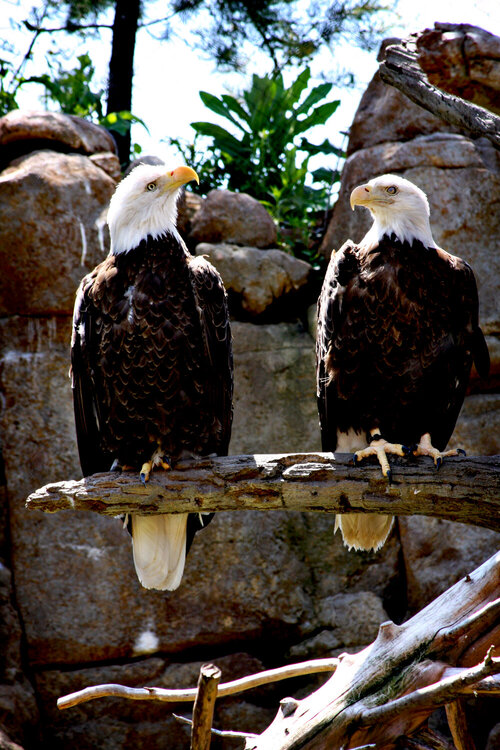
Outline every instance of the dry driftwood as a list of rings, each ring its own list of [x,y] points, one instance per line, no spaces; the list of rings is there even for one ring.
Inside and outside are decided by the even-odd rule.
[[[382,624],[375,642],[356,655],[343,655],[333,676],[318,690],[303,700],[294,702],[292,709],[280,710],[272,724],[259,737],[247,740],[246,750],[319,750],[323,748],[355,748],[376,744],[377,749],[392,746],[396,739],[415,734],[436,707],[452,703],[469,694],[500,694],[500,658],[493,657],[494,647],[500,652],[500,552],[450,589],[403,625],[397,626],[390,622]],[[469,747],[466,730],[457,719],[453,727],[454,736],[458,739],[457,747]]]
[[[171,472],[155,471],[146,487],[140,482],[137,474],[131,472],[99,474],[80,480],[49,484],[31,494],[27,500],[27,508],[53,512],[64,510],[89,510],[113,516],[128,512],[146,514],[174,512],[206,512],[230,510],[290,510],[334,512],[364,512],[403,515],[419,514],[439,517],[500,530],[500,457],[447,458],[438,472],[430,459],[420,458],[416,460],[391,458],[393,482],[388,485],[376,463],[367,463],[355,468],[348,454],[311,454],[247,455],[211,458],[179,462]]]
[[[193,708],[193,715],[191,735],[191,745],[190,750],[209,750],[211,742],[211,732],[215,703],[217,695],[217,687],[221,676],[221,672],[219,668],[212,664],[204,664],[200,669],[198,684],[197,693]]]
[[[500,659],[494,656],[494,649],[500,650],[500,552],[463,579],[403,625],[397,626],[390,622],[381,624],[377,640],[358,654],[294,665],[245,678],[218,687],[217,696],[231,695],[254,686],[296,675],[322,671],[334,672],[331,678],[319,689],[301,701],[290,698],[282,700],[275,721],[261,734],[246,737],[246,750],[320,750],[324,748],[356,748],[375,745],[382,749],[400,739],[398,746],[418,750],[446,750],[449,745],[424,729],[427,718],[437,706],[446,706],[456,749],[472,749],[460,701],[468,695],[500,695]],[[137,700],[194,701],[198,693],[195,689],[181,691],[156,688],[130,688],[118,685],[93,686],[58,700],[58,707],[65,708],[99,697],[111,695]],[[223,732],[229,736],[242,738],[242,732]]]
[[[500,150],[500,117],[481,107],[435,87],[430,82],[418,63],[417,34],[413,34],[399,43],[387,47],[385,51],[385,59],[381,61],[379,68],[380,77],[384,82],[397,88],[415,103],[456,127],[469,131],[473,135],[486,137],[496,148]]]
[[[86,688],[58,699],[57,706],[61,710],[102,697],[118,697],[136,700],[155,700],[172,703],[187,702],[192,703],[196,698],[198,689],[174,689],[170,690],[156,687],[132,688],[117,684],[103,684]],[[217,697],[224,697],[237,694],[267,684],[300,676],[325,672],[334,672],[338,664],[338,659],[334,658],[312,659],[298,664],[294,664],[269,670],[218,685]]]

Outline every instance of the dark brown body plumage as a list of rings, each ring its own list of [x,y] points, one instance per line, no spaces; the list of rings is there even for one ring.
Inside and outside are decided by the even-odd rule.
[[[113,461],[139,470],[143,462],[149,460],[158,448],[173,461],[186,452],[200,455],[227,454],[232,420],[232,365],[231,338],[225,292],[219,274],[204,258],[191,256],[183,244],[170,233],[155,240],[149,237],[132,250],[108,257],[82,280],[75,308],[72,348],[72,375],[78,447],[84,475],[110,470]],[[194,531],[199,527],[198,516],[190,516],[188,524],[188,547]]]
[[[317,388],[323,450],[336,451],[338,432],[353,430],[367,437],[371,429],[378,428],[386,440],[410,445],[418,442],[424,433],[430,433],[433,445],[443,451],[452,434],[465,394],[473,360],[481,375],[488,373],[489,357],[483,335],[478,325],[478,296],[473,272],[467,263],[437,248],[428,248],[415,240],[412,245],[384,236],[376,248],[368,251],[348,242],[331,258],[318,304],[317,369]]]

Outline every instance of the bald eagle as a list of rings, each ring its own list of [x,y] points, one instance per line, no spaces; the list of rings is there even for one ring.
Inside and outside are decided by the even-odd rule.
[[[81,466],[84,476],[113,469],[140,470],[141,479],[146,483],[154,466],[169,468],[180,456],[227,455],[232,419],[232,349],[226,295],[219,274],[204,257],[192,257],[176,229],[176,202],[182,185],[198,177],[192,168],[182,166],[170,171],[163,165],[141,165],[136,166],[118,185],[107,212],[112,247],[107,258],[82,280],[76,295],[73,324],[71,356],[75,420]],[[138,576],[144,588],[177,589],[183,574],[185,557],[196,531],[206,525],[212,515],[185,514],[131,515],[134,562]]]
[[[351,195],[351,207],[362,206],[371,210],[373,224],[359,246],[348,240],[331,258],[318,302],[317,371],[317,392],[323,451],[354,452],[355,461],[370,455],[377,456],[383,473],[390,481],[391,471],[386,454],[430,455],[438,469],[444,457],[457,451],[443,452],[452,434],[467,388],[472,362],[482,377],[489,372],[489,355],[478,321],[478,296],[474,274],[468,264],[438,247],[432,238],[427,197],[423,191],[406,179],[391,174],[378,177],[354,189]],[[391,530],[393,517],[373,514],[342,514],[335,518],[347,546],[367,550],[381,548]]]

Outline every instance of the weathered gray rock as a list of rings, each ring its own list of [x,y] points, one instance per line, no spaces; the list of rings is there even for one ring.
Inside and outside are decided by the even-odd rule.
[[[418,59],[420,67],[425,71],[430,82],[435,86],[455,95],[473,102],[494,112],[500,113],[500,38],[480,28],[466,24],[435,24],[435,29],[426,29],[417,36]]]
[[[272,218],[259,201],[244,193],[236,193],[226,190],[211,190],[192,221],[190,240],[196,244],[202,242],[217,243],[224,242],[263,248],[275,245],[277,241],[277,230]]]
[[[5,155],[5,148],[9,147],[12,153],[21,152],[19,148],[22,142],[26,142],[22,149],[22,153],[27,153],[41,147],[48,148],[52,147],[58,151],[73,151],[88,155],[103,152],[108,152],[116,154],[116,145],[113,138],[106,129],[89,121],[77,116],[41,110],[25,110],[17,109],[10,112],[0,119],[0,148]]]
[[[177,222],[177,227],[181,235],[186,239],[189,237],[191,230],[193,220],[203,204],[203,199],[201,196],[186,189],[181,194],[177,204],[178,211]]]
[[[438,132],[450,132],[451,126],[445,123],[434,115],[415,104],[397,89],[383,83],[377,71],[361,99],[352,124],[349,131],[349,143],[347,149],[348,156],[361,149],[365,149],[383,143],[397,143],[411,140],[420,135],[427,135]]]
[[[14,595],[10,570],[0,563],[0,723],[0,747],[9,750],[18,750],[13,740],[22,741],[23,735],[32,733],[39,720],[39,714],[34,689],[27,678],[23,673],[24,666],[21,648],[23,634],[17,611],[14,606]],[[8,737],[2,733],[2,729],[8,733]]]
[[[412,612],[419,611],[462,577],[472,571],[496,552],[500,544],[500,533],[459,523],[419,516],[399,518],[400,532],[408,586],[408,604]]]
[[[0,308],[0,314],[70,314],[73,308],[75,291],[82,277],[106,256],[108,250],[107,229],[104,212],[115,187],[114,181],[88,158],[78,154],[65,155],[49,151],[40,151],[17,160],[0,175]]]
[[[97,153],[89,156],[90,160],[97,166],[110,176],[112,180],[116,183],[121,179],[121,169],[118,157],[111,153]]]
[[[454,447],[462,447],[470,455],[496,455],[500,453],[500,395],[496,393],[485,393],[468,396],[465,400],[450,443]]]
[[[294,658],[307,658],[334,655],[346,649],[357,649],[372,642],[376,638],[380,624],[389,618],[384,609],[381,598],[370,591],[361,591],[354,593],[341,593],[327,597],[320,602],[316,617],[317,627],[324,627],[319,633],[293,647],[290,652]]]
[[[314,342],[309,334],[298,324],[274,324],[259,326],[250,323],[232,322],[235,369],[234,398],[234,417],[230,454],[305,451],[321,450],[315,391],[315,367]]]
[[[235,245],[200,243],[196,248],[196,255],[206,255],[220,273],[227,291],[235,294],[244,311],[252,315],[260,315],[275,302],[291,292],[297,291],[306,284],[313,268],[310,264],[278,249],[261,250],[255,247],[239,247]]]

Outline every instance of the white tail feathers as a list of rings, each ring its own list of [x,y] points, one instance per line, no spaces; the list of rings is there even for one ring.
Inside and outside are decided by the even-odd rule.
[[[186,553],[186,529],[188,514],[170,514],[142,516],[133,514],[132,521],[133,556],[137,575],[142,585],[147,589],[172,590],[177,588],[181,581],[184,569]]]
[[[342,514],[335,517],[335,530],[340,529],[344,542],[349,549],[353,548],[359,550],[372,550],[376,551],[382,547],[386,540],[392,528],[394,517],[375,514]]]

